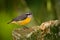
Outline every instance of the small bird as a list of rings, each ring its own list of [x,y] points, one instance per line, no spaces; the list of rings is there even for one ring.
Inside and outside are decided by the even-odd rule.
[[[27,24],[31,21],[32,15],[32,13],[31,12],[27,12],[27,13],[21,15],[11,20],[8,24],[11,23],[18,24],[23,26]]]

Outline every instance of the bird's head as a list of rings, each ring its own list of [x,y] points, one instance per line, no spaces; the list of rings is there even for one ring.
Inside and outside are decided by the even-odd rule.
[[[32,13],[30,12],[29,12],[25,14],[29,17],[32,17]]]

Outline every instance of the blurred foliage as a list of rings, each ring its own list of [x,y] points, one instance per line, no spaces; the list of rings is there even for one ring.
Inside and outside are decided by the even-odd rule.
[[[13,24],[7,24],[10,20],[19,15],[22,13],[29,12],[27,11],[32,11],[33,15],[33,19],[34,17],[33,21],[28,25],[33,25],[31,24],[35,25],[33,24],[39,25],[43,22],[45,21],[57,19],[60,19],[60,1],[58,0],[0,0],[0,40],[12,40],[12,30],[15,28],[20,27],[20,26]]]

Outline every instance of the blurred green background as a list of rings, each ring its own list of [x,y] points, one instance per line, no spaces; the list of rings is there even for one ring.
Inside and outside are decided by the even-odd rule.
[[[10,20],[23,13],[30,11],[32,11],[34,20],[33,19],[32,24],[29,25],[31,25],[34,24],[39,25],[43,22],[51,20],[60,19],[60,0],[0,0],[0,40],[12,40],[12,30],[15,28],[20,27],[20,26],[13,24],[7,24]]]

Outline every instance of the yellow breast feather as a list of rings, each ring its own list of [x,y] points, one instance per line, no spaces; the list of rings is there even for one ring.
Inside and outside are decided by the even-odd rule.
[[[31,20],[31,18],[29,17],[25,19],[17,22],[19,25],[24,25],[28,24]]]

